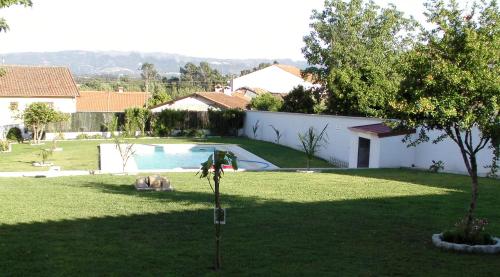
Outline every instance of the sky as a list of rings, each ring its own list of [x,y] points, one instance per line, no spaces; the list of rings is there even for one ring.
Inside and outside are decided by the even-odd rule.
[[[225,58],[258,58],[275,59],[288,58],[296,60],[304,60],[301,50],[304,44],[302,39],[309,31],[310,16],[313,9],[319,9],[323,7],[324,0],[33,0],[33,7],[12,7],[0,10],[0,17],[5,17],[10,27],[10,32],[0,34],[0,53],[19,52],[38,52],[71,50],[156,52],[173,53],[198,57]],[[393,2],[402,11],[420,21],[425,22],[423,0],[375,0],[381,7]],[[468,0],[458,0],[463,4]]]

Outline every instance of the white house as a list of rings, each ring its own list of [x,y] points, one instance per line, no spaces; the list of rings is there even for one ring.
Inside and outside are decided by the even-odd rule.
[[[64,67],[19,66],[5,65],[1,65],[4,73],[0,78],[0,136],[11,127],[16,126],[22,126],[22,121],[17,116],[28,106],[33,103],[38,102],[48,103],[55,109],[65,113],[72,113],[76,112],[76,99],[79,95],[78,89],[69,69]]]
[[[160,112],[165,109],[197,111],[206,111],[210,109],[216,110],[229,109],[241,109],[245,110],[249,104],[249,100],[242,97],[228,95],[221,92],[197,92],[168,102],[157,105],[151,108],[151,112]]]
[[[239,89],[244,88],[261,89],[273,93],[287,94],[295,87],[299,85],[309,88],[313,86],[310,76],[305,79],[302,77],[300,69],[290,65],[274,64],[273,65],[234,79],[231,82],[231,87],[233,92]]]

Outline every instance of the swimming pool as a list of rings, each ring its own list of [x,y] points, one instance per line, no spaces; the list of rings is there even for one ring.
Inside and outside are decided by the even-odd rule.
[[[126,172],[158,172],[181,171],[199,171],[202,162],[206,161],[211,154],[216,150],[229,151],[233,152],[238,158],[238,166],[240,170],[267,170],[276,169],[276,166],[253,154],[243,149],[236,145],[230,145],[226,144],[222,145],[180,144],[137,144],[133,146],[134,154],[129,160],[126,167]],[[114,144],[100,144],[101,172],[121,172],[121,159],[119,153]]]

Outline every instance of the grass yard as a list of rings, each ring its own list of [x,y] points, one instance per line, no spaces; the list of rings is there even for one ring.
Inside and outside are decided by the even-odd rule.
[[[283,146],[272,143],[242,138],[213,138],[200,141],[187,138],[165,138],[163,139],[129,139],[129,141],[139,144],[142,143],[175,144],[180,143],[227,143],[236,144],[249,151],[280,167],[306,167],[306,161],[305,154],[299,151]],[[56,165],[61,166],[63,170],[93,170],[98,169],[98,145],[102,143],[113,143],[113,140],[78,140],[57,142],[57,146],[65,149],[61,152],[54,152],[49,159]],[[43,169],[32,166],[33,161],[38,161],[41,159],[37,155],[42,148],[48,148],[52,146],[52,142],[48,142],[44,145],[40,146],[32,146],[28,144],[14,144],[12,153],[0,153],[0,171],[38,171]],[[332,167],[332,165],[325,161],[320,159],[314,159],[311,164],[311,167]]]
[[[497,276],[500,271],[500,256],[447,253],[431,245],[431,235],[453,225],[465,212],[470,195],[469,179],[465,176],[396,170],[366,170],[308,174],[284,172],[264,172],[226,173],[222,181],[222,201],[228,216],[222,235],[223,268],[220,274],[226,276],[306,276],[385,276],[389,275],[420,276]],[[177,191],[171,193],[151,192],[136,192],[131,185],[135,177],[103,175],[41,179],[29,178],[0,178],[0,276],[21,275],[106,275],[193,276],[214,275],[211,270],[214,242],[212,193],[207,183],[190,173],[167,174]],[[490,219],[489,232],[500,236],[500,180],[481,179],[478,215]]]

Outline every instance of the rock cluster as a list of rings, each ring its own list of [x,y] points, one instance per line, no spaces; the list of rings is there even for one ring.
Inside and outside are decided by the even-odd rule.
[[[171,185],[170,181],[166,178],[158,175],[154,175],[150,176],[137,178],[134,186],[138,190],[145,190],[166,191],[173,191],[174,189]]]

